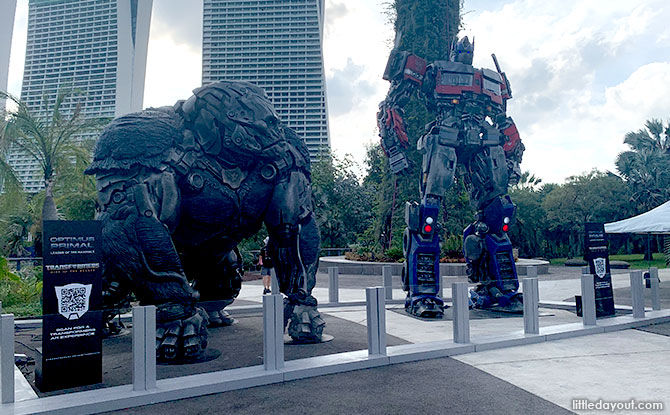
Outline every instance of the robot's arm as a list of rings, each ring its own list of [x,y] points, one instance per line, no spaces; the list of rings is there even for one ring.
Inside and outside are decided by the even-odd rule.
[[[505,121],[502,124],[500,129],[504,139],[503,149],[504,151],[508,169],[509,184],[512,185],[517,184],[521,176],[521,172],[520,165],[525,147],[521,141],[517,127],[511,117],[506,117]]]
[[[426,72],[426,61],[408,52],[393,50],[389,58],[383,79],[391,81],[391,87],[386,98],[380,105],[380,110],[377,116],[382,146],[389,159],[392,173],[400,173],[409,166],[402,150],[410,145],[403,119],[403,108],[409,100],[414,91],[422,85],[424,76]]]

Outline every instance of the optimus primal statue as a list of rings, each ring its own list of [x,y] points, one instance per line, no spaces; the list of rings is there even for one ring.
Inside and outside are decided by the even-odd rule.
[[[420,203],[407,203],[405,213],[407,227],[403,239],[403,249],[406,260],[403,276],[404,289],[408,293],[405,306],[407,311],[417,316],[432,317],[442,316],[444,306],[439,294],[439,241],[437,223],[441,198],[453,182],[457,172],[464,178],[471,202],[477,213],[477,220],[464,230],[464,251],[470,281],[480,283],[470,294],[472,306],[479,308],[500,307],[518,312],[522,301],[510,241],[506,233],[514,218],[516,208],[507,194],[508,184],[515,184],[520,176],[520,164],[524,149],[514,122],[506,114],[506,101],[511,98],[510,84],[493,56],[497,71],[472,67],[474,44],[465,36],[453,45],[449,61],[436,61],[430,64],[416,55],[393,49],[383,77],[392,83],[387,98],[380,105],[378,124],[384,150],[389,158],[391,170],[396,174],[404,171],[409,164],[402,150],[410,144],[403,122],[403,108],[417,89],[427,109],[435,115],[435,120],[426,126],[426,133],[418,141],[417,147],[423,154]]]
[[[193,96],[170,107],[150,109],[116,118],[102,133],[95,147],[94,160],[86,173],[96,175],[99,205],[98,219],[103,222],[104,296],[106,309],[122,303],[132,290],[140,303],[157,305],[157,351],[160,359],[169,360],[198,356],[207,346],[207,326],[231,324],[231,320],[223,309],[235,299],[241,287],[241,265],[236,246],[244,238],[252,236],[265,224],[270,235],[270,247],[281,292],[285,294],[285,318],[291,337],[300,341],[319,341],[325,324],[316,309],[317,301],[311,294],[318,262],[319,236],[312,209],[309,154],[303,140],[281,122],[263,90],[249,83],[219,82],[195,90]]]

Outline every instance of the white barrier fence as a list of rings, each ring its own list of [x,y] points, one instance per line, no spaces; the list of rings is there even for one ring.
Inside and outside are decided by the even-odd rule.
[[[2,401],[0,413],[9,415],[58,412],[95,413],[275,383],[359,369],[434,358],[602,332],[619,330],[661,322],[670,321],[670,310],[661,310],[658,294],[658,280],[651,282],[652,311],[645,313],[642,275],[638,270],[631,273],[631,287],[634,315],[609,318],[600,322],[595,319],[595,296],[593,290],[593,275],[582,275],[582,297],[583,323],[540,327],[538,315],[539,293],[536,272],[530,271],[529,278],[522,279],[524,298],[524,329],[508,335],[482,339],[471,339],[468,303],[467,282],[452,283],[453,311],[453,341],[443,341],[402,345],[388,347],[386,341],[386,303],[390,278],[383,278],[384,287],[366,288],[368,349],[284,362],[283,296],[275,294],[263,297],[264,365],[161,380],[156,381],[156,353],[155,348],[156,310],[154,306],[138,307],[133,308],[133,380],[131,385],[127,385],[14,402],[14,315],[3,314],[0,319],[0,385]],[[337,271],[329,271],[329,277],[337,282]],[[651,276],[657,276],[657,272],[652,269]],[[337,292],[330,297],[337,299]]]

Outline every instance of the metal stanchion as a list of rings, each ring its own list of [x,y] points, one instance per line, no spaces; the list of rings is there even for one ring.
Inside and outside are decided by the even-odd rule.
[[[0,395],[0,403],[11,403],[15,401],[14,366],[14,354],[15,350],[14,345],[14,314],[4,314],[0,316]]]
[[[372,288],[366,288],[366,299],[368,342],[368,351],[369,355],[386,355],[386,335],[385,312],[384,287],[376,287]]]
[[[385,300],[392,300],[392,270],[393,270],[392,266],[382,266],[383,285],[385,289]]]
[[[284,367],[284,346],[283,335],[284,331],[283,318],[283,296],[276,294],[263,296],[263,303],[264,351],[264,366],[265,370],[278,370]]]
[[[522,278],[523,292],[524,318],[524,330],[526,334],[539,334],[539,299],[538,278]]]
[[[454,282],[452,286],[453,318],[453,341],[456,343],[470,343],[469,311],[468,290],[468,284],[465,282]]]
[[[329,303],[339,303],[339,269],[336,267],[328,267],[329,285]]]
[[[650,276],[651,299],[652,301],[652,310],[656,311],[661,310],[660,295],[659,287],[658,268],[652,267],[649,272]]]
[[[635,318],[644,318],[645,314],[644,305],[644,294],[643,275],[642,271],[634,271],[630,273],[630,277],[631,295],[632,300],[633,316]]]
[[[594,284],[594,276],[591,274],[583,274],[581,277],[582,305],[582,310],[583,324],[586,326],[591,326],[596,325],[595,291]]]

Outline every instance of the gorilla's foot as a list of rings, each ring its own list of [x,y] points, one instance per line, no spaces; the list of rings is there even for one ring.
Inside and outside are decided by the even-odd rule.
[[[285,313],[289,308],[293,308],[287,315],[289,316],[288,333],[293,340],[298,343],[316,343],[321,342],[323,331],[325,327],[325,322],[315,306],[299,305],[293,306],[285,306]]]
[[[164,361],[173,361],[179,359],[190,359],[195,358],[201,354],[207,347],[207,323],[208,325],[207,313],[201,308],[192,308],[196,311],[190,316],[170,321],[161,321],[158,325],[156,335],[157,359]],[[171,305],[172,311],[176,307],[182,307]]]
[[[220,310],[207,310],[207,314],[209,322],[208,327],[223,327],[230,326],[237,323],[237,322],[229,313],[222,309]]]

